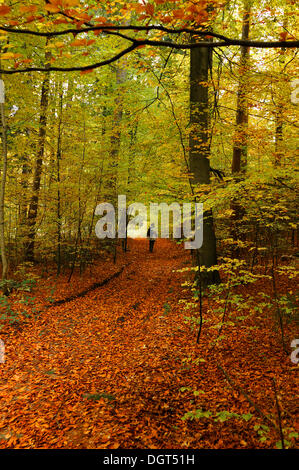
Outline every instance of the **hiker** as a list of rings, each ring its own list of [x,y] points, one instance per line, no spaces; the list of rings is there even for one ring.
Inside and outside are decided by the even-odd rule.
[[[149,239],[149,250],[151,253],[153,252],[154,244],[156,240],[157,236],[157,232],[156,232],[154,223],[152,223],[149,228],[147,232],[147,236]]]

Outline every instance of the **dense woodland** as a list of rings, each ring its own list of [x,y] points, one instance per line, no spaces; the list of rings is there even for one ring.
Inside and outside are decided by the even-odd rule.
[[[299,92],[295,0],[134,0],[130,2],[93,0],[0,0],[0,97],[1,127],[0,240],[2,278],[0,282],[0,336],[2,351],[0,366],[0,448],[144,448],[148,449],[255,448],[294,448],[299,434],[295,426],[299,342],[297,210],[298,196],[298,118]],[[158,238],[150,254],[147,239],[99,239],[95,233],[97,204],[108,201],[117,207],[117,195],[126,195],[127,203],[203,203],[203,244],[199,250],[184,250],[184,238]]]

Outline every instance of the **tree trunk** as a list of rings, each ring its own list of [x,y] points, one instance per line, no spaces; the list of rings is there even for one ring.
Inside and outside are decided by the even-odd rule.
[[[248,77],[247,73],[249,64],[249,55],[250,51],[249,47],[241,46],[241,54],[239,66],[239,80],[237,96],[236,126],[235,130],[232,163],[232,172],[237,182],[245,174],[247,166],[248,150],[248,134],[248,101],[247,97],[248,91],[248,84],[247,86]],[[238,225],[243,217],[244,215],[244,209],[237,199],[231,201],[231,209],[233,210],[231,230],[231,237],[235,240],[239,239],[240,235],[238,229]],[[242,27],[242,40],[249,40],[251,6],[249,0],[244,0],[244,7]],[[237,245],[233,246],[235,256],[238,256],[239,251]]]
[[[209,103],[208,88],[207,84],[209,68],[211,64],[211,53],[209,48],[195,48],[190,50],[190,118],[191,130],[189,138],[189,167],[192,174],[191,179],[191,185],[206,184],[210,184],[209,137]],[[202,246],[199,250],[200,265],[208,268],[217,264],[216,238],[214,228],[212,210],[205,210],[203,216],[204,216],[203,229],[203,242]],[[205,286],[219,282],[219,273],[216,271],[203,272],[201,276],[202,285]]]
[[[46,73],[42,85],[40,107],[39,134],[35,164],[33,182],[33,191],[30,202],[27,219],[28,235],[28,244],[26,248],[25,257],[26,261],[34,261],[34,250],[36,229],[36,225],[38,210],[39,193],[41,180],[45,144],[47,120],[47,115],[49,96],[49,91],[50,77],[49,73]],[[49,65],[50,55],[47,51],[45,57],[46,65]],[[48,43],[48,38],[46,44]]]
[[[6,125],[5,112],[4,103],[0,103],[1,118],[2,128],[2,147],[3,151],[2,156],[2,170],[0,192],[0,244],[2,267],[2,279],[5,280],[7,276],[8,263],[7,262],[5,242],[5,190],[7,171],[7,148]]]
[[[281,54],[279,60],[281,67],[280,74],[282,86],[278,87],[276,100],[277,100],[276,108],[275,113],[275,153],[274,166],[278,167],[281,165],[283,157],[283,136],[284,114],[285,104],[284,93],[285,69],[286,53],[286,49],[282,47]],[[283,24],[284,29],[287,29],[287,18],[285,13],[284,17]]]
[[[116,97],[114,103],[115,107],[114,110],[112,126],[112,132],[110,140],[111,147],[108,166],[110,175],[109,185],[110,185],[111,202],[116,209],[117,197],[117,179],[118,161],[119,153],[121,142],[121,131],[120,126],[122,121],[123,115],[123,99],[121,87],[122,84],[125,83],[127,76],[126,68],[122,65],[121,65],[116,68]],[[116,262],[117,250],[117,237],[113,241],[113,255],[114,263]]]
[[[61,269],[61,205],[60,182],[60,170],[61,150],[62,128],[62,123],[63,101],[63,93],[62,84],[60,83],[59,95],[58,116],[57,142],[56,155],[56,171],[57,193],[57,276],[59,276]]]
[[[247,82],[247,73],[249,62],[249,47],[241,46],[241,55],[239,67],[239,80],[237,96],[236,130],[235,130],[232,165],[232,173],[243,173],[246,171],[247,161],[247,139],[248,117],[248,106],[247,95],[248,91]],[[246,0],[245,0],[243,17],[242,32],[242,40],[249,40],[250,20],[250,3]]]

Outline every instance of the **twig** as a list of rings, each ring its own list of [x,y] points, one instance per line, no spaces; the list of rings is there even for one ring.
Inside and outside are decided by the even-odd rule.
[[[98,288],[103,286],[113,279],[114,279],[120,275],[123,271],[127,265],[124,265],[120,270],[114,273],[114,274],[100,282],[96,282],[86,289],[78,293],[64,299],[58,300],[55,301],[50,304],[49,304],[45,307],[48,309],[55,306],[61,305],[68,302],[72,301],[84,296],[88,293]]]
[[[285,449],[284,439],[282,426],[281,417],[281,412],[278,400],[276,386],[275,380],[276,379],[272,378],[274,391],[276,405],[277,411],[279,428],[280,436],[281,443],[282,449]]]
[[[198,269],[198,275],[197,282],[199,289],[199,304],[200,322],[199,329],[197,337],[197,344],[199,343],[202,327],[203,318],[202,313],[202,289],[201,268],[200,258],[199,254],[199,250],[197,248],[196,252]]]
[[[258,414],[262,417],[264,421],[271,425],[274,429],[278,429],[277,425],[261,411],[261,410],[253,401],[242,388],[235,384],[234,382],[228,374],[223,368],[221,365],[217,364],[218,369],[222,372],[232,388],[236,390],[244,396],[251,405],[253,407],[254,407]]]

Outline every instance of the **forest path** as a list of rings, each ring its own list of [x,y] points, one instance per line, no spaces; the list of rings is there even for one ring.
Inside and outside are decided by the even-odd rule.
[[[172,393],[178,394],[177,369],[182,360],[178,337],[183,330],[190,330],[184,326],[182,315],[172,318],[171,312],[176,308],[182,291],[181,284],[186,276],[173,270],[186,266],[189,260],[188,253],[171,241],[159,239],[155,244],[154,253],[149,253],[147,240],[129,240],[129,253],[119,256],[117,264],[128,264],[122,273],[102,287],[89,292],[85,296],[58,306],[54,306],[25,327],[18,335],[18,349],[7,341],[6,348],[6,362],[1,380],[2,404],[2,435],[6,436],[7,442],[19,447],[118,447],[142,447],[161,446],[169,441],[169,433],[177,434],[175,424],[177,418],[167,401]]]
[[[275,316],[246,308],[241,312],[231,307],[227,313],[229,321],[222,331],[223,338],[215,348],[211,346],[217,337],[223,314],[223,300],[212,298],[203,300],[203,328],[199,344],[196,343],[197,327],[192,331],[190,317],[199,318],[198,306],[193,304],[190,290],[181,286],[191,274],[177,271],[190,265],[190,254],[171,241],[158,239],[153,254],[148,253],[148,240],[130,240],[128,253],[119,252],[116,265],[108,261],[99,261],[91,270],[87,269],[82,277],[75,275],[70,286],[67,282],[68,272],[55,280],[55,276],[40,278],[38,286],[34,293],[36,306],[43,309],[40,315],[30,318],[18,328],[12,326],[0,331],[0,338],[5,339],[5,363],[0,365],[0,448],[143,448],[148,449],[245,448],[274,447],[279,438],[276,429],[269,429],[266,442],[261,440],[256,427],[265,424],[243,394],[231,387],[218,366],[229,373],[231,377],[273,421],[277,420],[272,378],[275,377],[284,413],[285,427],[293,432],[293,418],[296,414],[296,369],[282,350]],[[101,287],[89,291],[76,299],[49,308],[49,291],[57,301],[82,292],[118,272],[124,267],[123,271]],[[209,411],[209,418],[182,420],[183,415],[194,410]],[[256,285],[242,287],[236,292],[255,295]],[[189,309],[185,310],[181,300],[187,300]],[[218,412],[224,420],[216,419]],[[56,290],[48,289],[56,283]]]

